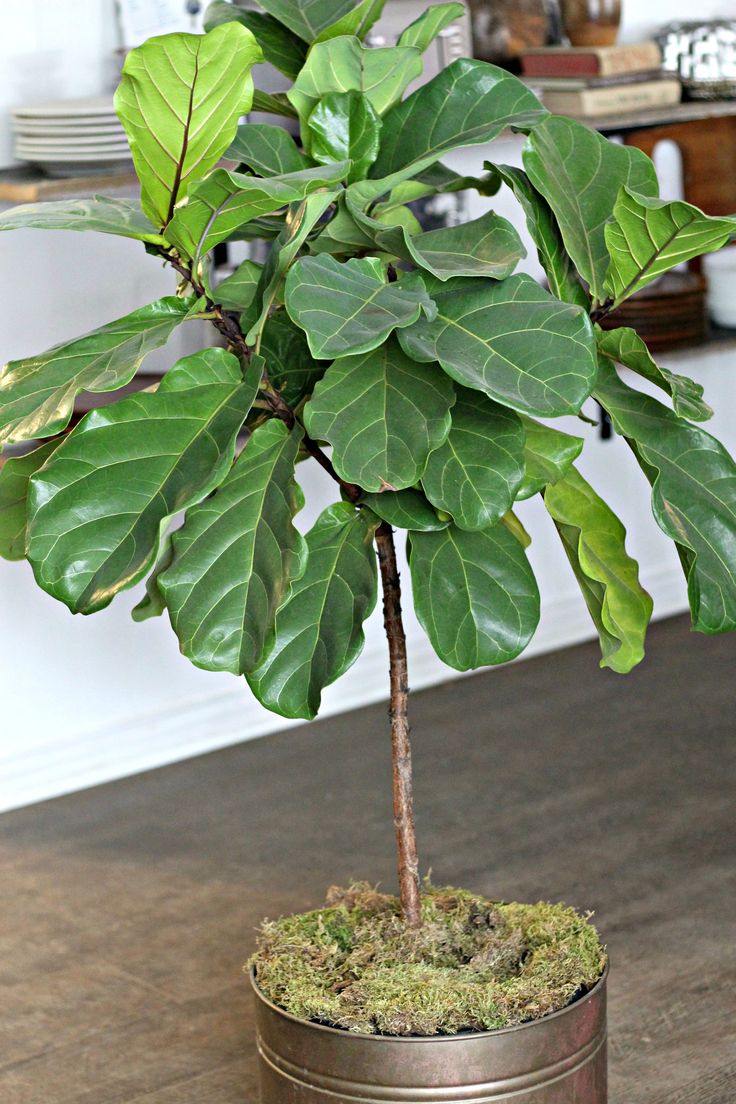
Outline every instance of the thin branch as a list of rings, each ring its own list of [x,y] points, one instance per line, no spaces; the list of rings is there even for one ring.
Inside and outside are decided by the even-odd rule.
[[[406,640],[402,616],[400,582],[392,528],[384,521],[376,531],[376,544],[382,580],[384,623],[389,649],[390,671],[390,709],[392,752],[393,801],[400,895],[403,916],[408,925],[415,928],[421,926],[421,902],[416,835],[413,808],[413,789],[410,732],[408,720],[408,674]]]

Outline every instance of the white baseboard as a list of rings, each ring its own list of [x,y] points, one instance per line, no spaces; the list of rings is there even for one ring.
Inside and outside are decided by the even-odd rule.
[[[72,745],[59,747],[58,742],[26,750],[16,746],[11,760],[5,760],[0,779],[0,812],[27,805],[148,770],[282,730],[295,724],[262,709],[242,683],[233,681],[233,689],[177,704],[153,714],[133,715],[118,723],[75,734]],[[380,701],[386,698],[387,657],[383,640],[370,641],[353,670],[326,693],[320,716],[327,716]],[[539,630],[522,659],[594,638],[595,632],[579,594],[570,592],[544,605]],[[414,631],[409,638],[411,686],[416,690],[462,676],[440,663],[423,633]],[[655,602],[655,616],[659,618],[682,612],[686,607],[682,576],[677,570],[668,569],[646,579]]]

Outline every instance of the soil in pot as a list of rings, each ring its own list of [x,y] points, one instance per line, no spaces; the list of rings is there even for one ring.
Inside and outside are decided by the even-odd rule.
[[[409,929],[401,917],[399,900],[361,883],[345,889],[330,889],[326,908],[263,923],[253,959],[258,987],[267,999],[298,1018],[362,1033],[389,1035],[447,1035],[504,1028],[535,1020],[563,1008],[595,987],[606,966],[606,952],[589,917],[561,904],[496,903],[462,890],[425,886],[422,905],[423,923],[420,929]]]

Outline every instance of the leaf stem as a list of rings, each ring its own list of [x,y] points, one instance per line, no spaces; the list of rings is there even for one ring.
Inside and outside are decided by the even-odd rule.
[[[382,580],[384,623],[389,649],[390,673],[390,705],[394,822],[397,848],[400,897],[403,916],[408,926],[415,928],[421,926],[421,902],[416,835],[413,808],[413,787],[410,730],[408,720],[408,675],[406,639],[402,616],[400,583],[392,527],[383,521],[376,533],[376,544]]]

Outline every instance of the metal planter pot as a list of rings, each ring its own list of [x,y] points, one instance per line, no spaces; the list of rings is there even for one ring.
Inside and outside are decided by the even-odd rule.
[[[261,1104],[452,1104],[457,1101],[466,1104],[607,1104],[606,971],[591,993],[555,1014],[511,1029],[451,1036],[397,1037],[356,1034],[300,1020],[273,1005],[262,996],[251,974],[255,996],[261,1094]]]

